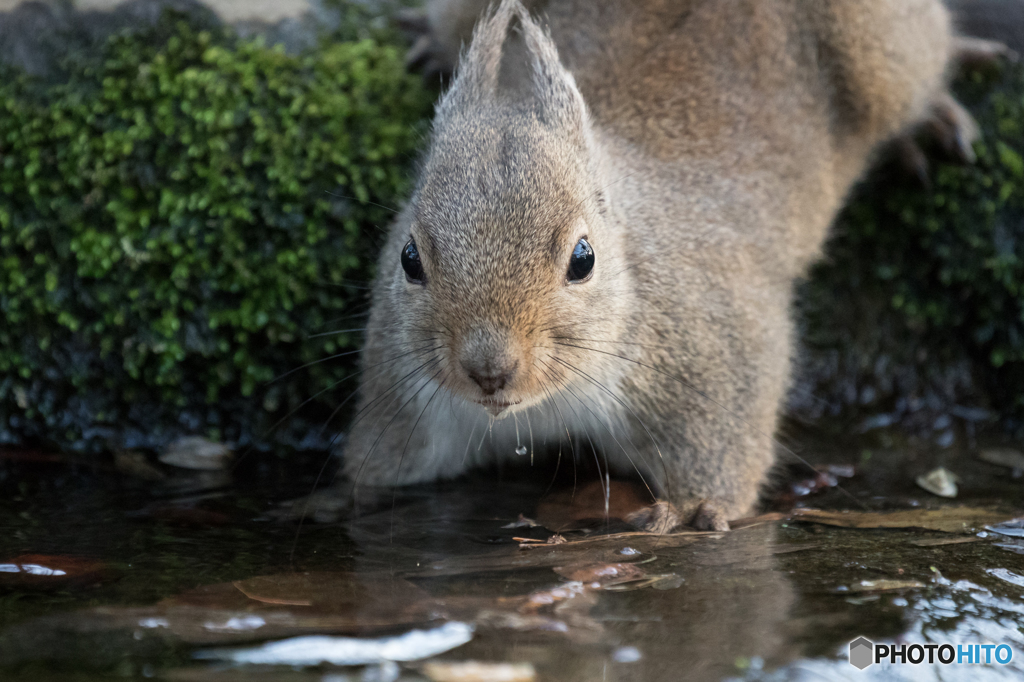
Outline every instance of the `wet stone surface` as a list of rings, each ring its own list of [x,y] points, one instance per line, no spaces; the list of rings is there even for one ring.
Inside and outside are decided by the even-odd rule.
[[[641,534],[617,519],[586,521],[587,511],[567,505],[565,493],[546,496],[548,477],[485,473],[472,480],[400,492],[386,507],[337,524],[284,523],[268,517],[276,503],[309,492],[322,461],[243,456],[234,471],[213,478],[170,472],[155,480],[111,467],[86,467],[50,453],[0,451],[0,680],[162,679],[183,681],[562,680],[1018,679],[1024,671],[1024,533],[1011,519],[1024,515],[1024,483],[1008,469],[960,452],[898,446],[870,449],[806,444],[800,451],[824,471],[808,486],[808,470],[785,470],[765,514],[728,533]],[[860,636],[880,644],[1007,644],[1013,656],[1007,665],[873,665],[861,673],[847,662],[848,644]],[[941,465],[960,477],[958,499],[944,500],[918,488],[914,478]],[[581,484],[577,498],[593,505],[593,484]],[[610,493],[625,500],[643,497],[619,484]]]

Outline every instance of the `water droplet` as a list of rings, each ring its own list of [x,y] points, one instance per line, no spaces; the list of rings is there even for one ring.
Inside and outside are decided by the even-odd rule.
[[[515,451],[517,455],[522,456],[527,454],[528,450],[526,446],[518,446]]]

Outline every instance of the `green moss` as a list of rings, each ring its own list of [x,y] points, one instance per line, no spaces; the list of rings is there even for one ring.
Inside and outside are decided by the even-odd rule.
[[[311,336],[335,328],[363,297],[371,251],[378,230],[407,189],[409,161],[417,149],[432,98],[417,78],[404,73],[401,47],[370,40],[330,44],[302,57],[215,31],[200,31],[182,18],[169,16],[153,30],[111,38],[99,59],[70,65],[66,83],[48,86],[11,73],[0,84],[0,362],[0,442],[37,437],[80,448],[160,443],[181,429],[244,442],[303,401],[351,373],[350,358],[316,364],[271,384],[274,378],[300,366],[356,347],[358,333]],[[327,391],[272,439],[299,439],[338,397]]]
[[[933,169],[931,189],[923,190],[909,178],[899,178],[891,168],[879,172],[861,187],[839,221],[837,234],[828,249],[829,260],[815,269],[803,297],[808,344],[813,356],[813,389],[835,402],[872,411],[889,411],[900,420],[920,411],[934,420],[936,412],[967,404],[984,406],[1005,417],[1020,419],[1024,414],[1024,67],[1013,66],[994,76],[976,74],[957,83],[958,96],[970,107],[981,127],[984,137],[976,147],[978,162],[969,166],[940,163]]]

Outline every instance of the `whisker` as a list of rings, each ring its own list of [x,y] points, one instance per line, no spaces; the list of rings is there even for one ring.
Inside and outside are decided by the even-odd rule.
[[[633,459],[614,433],[614,432],[600,417],[595,411],[591,408],[573,391],[571,387],[566,386],[565,390],[576,399],[605,427],[612,439],[619,447],[625,455],[647,490],[656,501],[657,497]],[[630,437],[630,443],[638,456],[643,460],[643,456]],[[608,465],[606,460],[606,473],[609,469]],[[606,489],[605,493],[607,498],[608,493]],[[645,465],[648,463],[644,461]]]
[[[588,441],[595,456],[595,461],[598,471],[599,476],[600,474],[600,462],[597,458],[598,449],[594,443],[589,433],[589,428],[587,428],[586,423],[568,400],[563,397],[567,407],[571,410],[576,418],[579,425],[583,426],[583,432]],[[542,359],[538,358],[538,361],[550,368]],[[579,397],[575,396],[578,402],[579,401]],[[604,485],[602,480],[602,490]],[[574,495],[575,493],[575,483],[574,485]]]
[[[337,335],[347,333],[365,332],[368,329],[364,327],[365,328],[356,328],[352,329],[338,330],[327,332],[320,333],[308,336],[307,335],[307,339],[312,339],[321,338],[326,336]]]
[[[374,202],[373,201],[360,199],[356,197],[339,194],[327,190],[323,191],[330,196],[358,202],[375,206],[391,212],[396,215],[400,213],[400,211],[396,209]]]
[[[659,444],[644,422],[628,404],[617,396],[600,382],[576,367],[558,357],[553,357],[553,359],[577,374],[583,377],[602,390],[620,405],[626,409],[638,422],[651,440],[659,457],[663,464],[663,469],[667,477],[667,465],[664,460]]]
[[[598,353],[633,363],[662,375],[675,381],[686,388],[724,411],[760,435],[764,437],[816,473],[818,473],[816,468],[790,448],[782,443],[775,437],[766,433],[735,412],[691,384],[682,379],[650,365],[615,353],[569,344],[559,343],[559,345]],[[866,505],[843,488],[836,486],[841,492],[852,500],[863,509],[867,509]]]
[[[390,526],[390,538],[393,543],[394,517],[394,511],[397,498],[397,489],[399,484],[401,471],[408,448],[415,431],[421,419],[436,396],[443,386],[443,379],[438,384],[421,411],[411,429],[401,454],[395,476],[395,484],[393,493]],[[432,380],[442,373],[443,369],[437,372],[431,379]]]
[[[374,441],[367,453],[364,457],[357,471],[354,482],[353,491],[354,498],[358,487],[361,473],[366,463],[388,430],[394,422],[411,402],[425,387],[429,385],[430,381],[438,376],[444,370],[438,370],[434,375],[430,377],[401,405],[388,422]],[[440,362],[439,358],[436,362]]]

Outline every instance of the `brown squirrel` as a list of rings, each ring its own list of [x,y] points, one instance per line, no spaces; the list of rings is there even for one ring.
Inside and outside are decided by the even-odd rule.
[[[637,472],[659,501],[630,520],[658,533],[683,523],[706,529],[728,529],[728,521],[750,513],[775,459],[773,433],[790,378],[793,331],[790,317],[793,283],[818,256],[829,225],[879,147],[938,111],[963,147],[971,121],[946,92],[945,75],[955,44],[948,13],[940,0],[591,0],[503,1],[490,11],[483,0],[436,0],[426,6],[431,38],[417,49],[441,68],[459,63],[452,84],[440,102],[416,191],[392,227],[380,259],[363,359],[360,408],[344,451],[344,472],[350,484],[384,488],[453,477],[482,464],[522,459],[543,441],[576,458],[593,446],[612,470]],[[460,58],[460,47],[475,24],[471,42]]]

